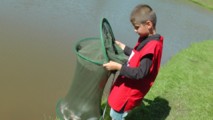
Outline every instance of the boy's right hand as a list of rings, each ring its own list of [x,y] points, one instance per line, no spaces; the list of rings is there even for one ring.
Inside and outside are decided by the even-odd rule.
[[[116,40],[115,42],[123,51],[126,45],[121,42]]]
[[[122,64],[112,61],[108,61],[110,62],[103,64],[103,68],[104,66],[107,70],[111,71],[116,70],[120,70],[122,66]]]

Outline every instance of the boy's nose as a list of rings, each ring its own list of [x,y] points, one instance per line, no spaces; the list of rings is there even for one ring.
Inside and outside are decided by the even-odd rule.
[[[135,29],[134,30],[137,34],[137,30]]]

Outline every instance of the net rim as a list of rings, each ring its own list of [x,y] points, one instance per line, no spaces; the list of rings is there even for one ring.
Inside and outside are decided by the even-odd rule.
[[[109,62],[109,59],[107,55],[107,50],[106,52],[104,41],[105,41],[104,38],[103,27],[103,23],[107,23],[110,28],[111,29],[112,29],[107,19],[106,18],[102,18],[100,22],[100,38],[96,37],[94,37],[86,38],[82,39],[76,43],[75,48],[75,52],[78,56],[87,61],[91,62],[95,64],[101,65],[107,62]],[[101,49],[103,53],[104,60],[100,62],[101,61],[96,61],[89,58],[81,54],[77,51],[77,46],[81,43],[79,42],[85,41],[87,40],[101,40]]]
[[[109,26],[111,30],[111,27],[107,19],[106,18],[102,18],[100,25],[100,36],[101,40],[100,38],[102,45],[102,51],[104,54],[104,56],[107,62],[109,61],[109,59],[107,55],[107,51],[106,51],[104,42],[105,40],[104,41],[104,37],[103,33],[104,35],[103,30],[103,23],[106,22]]]
[[[78,56],[87,61],[91,62],[95,64],[101,65],[104,64],[106,59],[104,55],[105,60],[101,61],[97,61],[90,59],[90,58],[83,55],[79,53],[77,49],[79,48],[77,48],[80,43],[84,41],[93,40],[100,40],[100,38],[96,37],[89,37],[91,38],[86,38],[82,39],[76,43],[75,48],[75,52]],[[102,47],[103,49],[103,46]]]

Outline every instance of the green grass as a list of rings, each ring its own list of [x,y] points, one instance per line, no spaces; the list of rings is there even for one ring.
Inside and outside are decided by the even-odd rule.
[[[189,0],[191,1],[202,6],[207,8],[211,10],[213,10],[213,0]]]
[[[213,116],[213,52],[213,40],[208,40],[198,43],[194,43],[188,48],[182,51],[176,55],[166,64],[161,68],[158,76],[155,83],[143,101],[142,105],[136,108],[127,116],[126,120],[187,120],[212,120]],[[108,115],[109,109],[106,114],[107,120],[111,120]]]

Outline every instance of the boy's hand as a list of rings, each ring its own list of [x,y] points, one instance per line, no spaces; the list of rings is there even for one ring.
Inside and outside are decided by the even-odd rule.
[[[115,70],[120,70],[122,66],[121,64],[113,61],[110,61],[110,62],[103,64],[103,68],[104,67],[108,70],[110,71]]]
[[[125,47],[125,44],[121,43],[121,42],[116,40],[115,42],[123,51]]]

